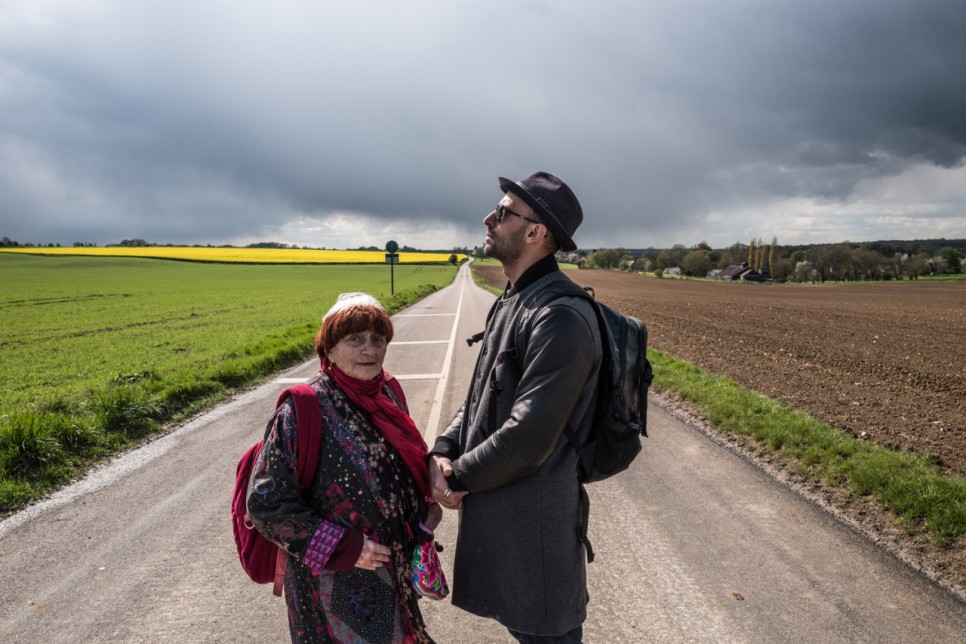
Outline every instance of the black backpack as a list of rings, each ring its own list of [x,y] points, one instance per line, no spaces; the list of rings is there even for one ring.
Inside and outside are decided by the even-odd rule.
[[[561,297],[582,297],[590,302],[596,314],[603,346],[596,407],[588,440],[582,444],[568,428],[566,433],[579,458],[579,480],[584,483],[600,481],[626,470],[642,449],[641,436],[646,437],[647,392],[653,379],[652,368],[646,356],[647,330],[643,322],[633,316],[626,316],[597,301],[592,288],[582,289],[571,282],[574,287],[563,290],[553,289],[537,301],[538,309]]]

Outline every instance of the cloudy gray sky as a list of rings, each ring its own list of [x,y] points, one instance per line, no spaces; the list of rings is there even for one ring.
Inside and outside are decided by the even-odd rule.
[[[482,219],[500,197],[497,176],[521,178],[539,169],[557,174],[572,186],[584,206],[585,222],[574,238],[582,248],[692,245],[704,239],[715,247],[775,237],[783,244],[966,236],[966,5],[950,0],[594,0],[424,0],[331,2],[316,0],[3,0],[0,4],[0,234],[25,243],[111,243],[134,237],[160,243],[236,243],[276,241],[339,249],[395,241],[422,248],[472,247],[482,241]]]

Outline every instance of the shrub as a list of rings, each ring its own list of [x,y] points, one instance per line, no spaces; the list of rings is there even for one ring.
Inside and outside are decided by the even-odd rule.
[[[104,433],[112,433],[121,435],[127,438],[136,438],[148,434],[158,426],[158,420],[164,417],[165,413],[163,406],[153,399],[141,388],[134,386],[114,386],[93,395],[92,405],[98,425]]]
[[[186,408],[195,403],[223,390],[223,386],[219,383],[208,379],[199,380],[193,379],[177,382],[161,393],[161,398],[167,406],[176,409]]]
[[[9,479],[0,478],[0,512],[9,512],[17,509],[25,505],[37,495],[29,483],[21,480]]]
[[[30,479],[41,478],[49,475],[49,470],[63,465],[66,460],[66,455],[49,423],[52,415],[46,414],[22,413],[10,417],[0,428],[0,473]]]
[[[70,455],[83,455],[91,448],[99,445],[101,436],[96,429],[79,418],[68,416],[51,417],[51,433]]]
[[[250,380],[249,376],[243,369],[238,366],[233,364],[226,365],[217,372],[212,375],[212,378],[226,387],[231,388],[238,388]]]

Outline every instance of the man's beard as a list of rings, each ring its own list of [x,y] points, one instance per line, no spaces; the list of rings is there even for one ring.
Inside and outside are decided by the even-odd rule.
[[[523,236],[523,231],[518,235],[506,235],[499,238],[491,236],[489,244],[484,241],[483,251],[485,256],[499,261],[504,264],[515,261],[521,255]]]

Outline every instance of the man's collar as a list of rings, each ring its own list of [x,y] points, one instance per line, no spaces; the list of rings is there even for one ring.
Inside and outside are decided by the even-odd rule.
[[[515,295],[529,286],[541,278],[558,270],[559,267],[553,254],[545,256],[537,261],[525,270],[516,283],[512,285],[508,285],[505,295],[509,297]]]

